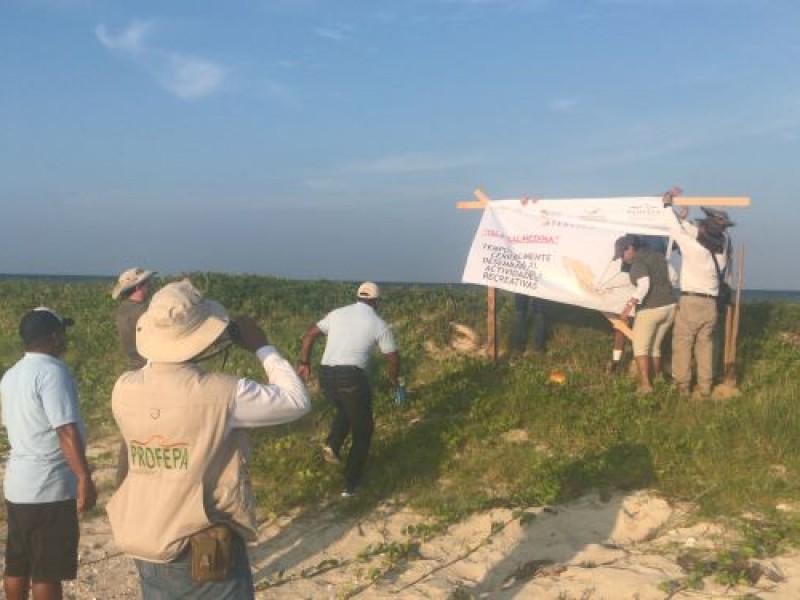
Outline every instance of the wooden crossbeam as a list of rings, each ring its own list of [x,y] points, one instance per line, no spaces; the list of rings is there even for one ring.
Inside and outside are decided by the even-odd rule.
[[[674,204],[682,206],[717,206],[740,207],[746,207],[751,205],[751,201],[750,197],[707,197],[677,196],[674,200]]]
[[[715,206],[744,207],[752,205],[750,197],[744,196],[714,196],[710,197],[694,196],[675,196],[674,201],[674,205],[685,206]],[[457,201],[456,208],[461,210],[476,209],[484,209],[491,200],[479,187],[473,193],[477,200]]]

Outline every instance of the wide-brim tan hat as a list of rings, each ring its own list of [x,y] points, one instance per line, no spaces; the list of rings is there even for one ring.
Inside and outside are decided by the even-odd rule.
[[[721,226],[726,228],[735,226],[737,224],[729,218],[727,211],[701,206],[701,209],[707,217],[717,222]]]
[[[148,270],[137,267],[134,267],[121,273],[116,284],[111,293],[112,299],[116,300],[123,293],[150,279],[155,273],[155,271]]]
[[[199,355],[215,341],[227,328],[230,320],[224,307],[216,301],[204,299],[199,291],[187,280],[167,284],[153,296],[147,310],[138,320],[136,332],[136,343],[139,354],[153,362],[178,363],[187,361]]]

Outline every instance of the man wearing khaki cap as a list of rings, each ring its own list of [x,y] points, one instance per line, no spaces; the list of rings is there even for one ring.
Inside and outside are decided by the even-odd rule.
[[[336,414],[323,450],[326,461],[338,463],[341,449],[347,437],[352,433],[352,442],[345,468],[345,487],[341,497],[351,497],[361,485],[374,427],[371,390],[366,372],[371,350],[376,344],[388,361],[388,376],[392,385],[397,389],[400,361],[391,328],[378,315],[376,311],[380,297],[379,287],[374,282],[363,282],[357,290],[357,302],[330,312],[321,320],[308,328],[303,338],[298,373],[306,381],[310,375],[310,357],[316,339],[323,334],[328,337],[321,361],[320,382],[326,397],[335,406]]]
[[[135,331],[137,321],[147,309],[147,302],[150,292],[151,279],[155,275],[154,271],[133,267],[121,273],[111,295],[114,300],[122,299],[115,313],[115,320],[120,342],[130,370],[138,369],[144,366],[146,361],[138,352],[136,348]]]
[[[257,538],[255,504],[249,477],[249,444],[246,429],[288,423],[308,413],[311,404],[305,387],[290,365],[267,340],[265,333],[252,318],[240,317],[232,321],[221,304],[205,298],[188,280],[168,284],[154,294],[148,308],[137,324],[137,349],[149,362],[142,369],[126,372],[118,379],[112,392],[112,413],[128,447],[129,473],[106,507],[116,545],[136,561],[144,600],[174,598],[250,600],[255,595],[245,542]],[[203,371],[199,361],[232,342],[257,355],[270,384],[228,374]]]

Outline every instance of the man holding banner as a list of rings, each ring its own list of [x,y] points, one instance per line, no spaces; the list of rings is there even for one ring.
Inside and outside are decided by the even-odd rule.
[[[680,284],[681,293],[673,332],[672,357],[672,373],[678,392],[687,395],[691,392],[692,358],[696,360],[697,374],[697,387],[695,391],[699,397],[709,397],[712,391],[713,379],[713,335],[718,316],[717,302],[720,286],[718,271],[725,269],[727,262],[724,228],[708,219],[698,221],[696,228],[682,221],[672,210],[673,194],[669,192],[663,196],[663,202],[670,225],[670,234],[681,251]]]
[[[596,287],[599,291],[617,288],[620,294],[626,294],[626,300],[634,294],[636,288],[631,282],[630,275],[631,265],[637,249],[641,244],[641,237],[627,234],[616,239],[614,246],[614,256],[601,277],[596,283]],[[627,339],[625,334],[618,329],[614,329],[613,335],[612,358],[605,369],[608,374],[619,374],[622,370],[622,361]],[[629,306],[625,316],[620,315],[621,320],[630,327],[636,312],[635,306]]]
[[[652,378],[662,373],[661,347],[666,334],[672,326],[675,314],[675,304],[668,264],[663,254],[645,245],[631,245],[629,250],[633,255],[631,260],[630,279],[636,288],[620,314],[620,318],[627,319],[629,312],[638,306],[639,308],[633,328],[633,343],[634,357],[638,370],[640,382],[637,392],[638,396],[653,393]]]

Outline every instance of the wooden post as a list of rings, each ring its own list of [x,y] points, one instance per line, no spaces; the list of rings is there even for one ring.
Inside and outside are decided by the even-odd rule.
[[[737,341],[741,310],[741,297],[743,285],[744,259],[744,246],[740,244],[737,266],[736,298],[732,313],[730,330],[726,331],[725,348],[725,359],[723,381],[726,384],[735,387],[737,380],[735,367],[736,365]]]
[[[493,361],[497,360],[498,356],[497,339],[497,323],[496,300],[496,288],[492,287],[488,287],[488,299],[487,303],[488,309],[488,313],[487,317],[488,321],[488,346],[487,350],[489,358]]]
[[[728,367],[731,363],[730,357],[734,307],[732,303],[725,308],[725,315],[723,351],[723,380],[727,380],[727,375]]]
[[[496,288],[489,286],[487,289],[487,355],[493,361],[497,360],[498,356],[497,333],[496,292]],[[491,200],[480,188],[476,188],[473,193],[477,200],[473,201],[459,201],[456,205],[458,209],[483,209],[488,205]]]

